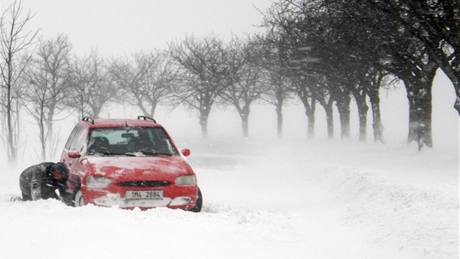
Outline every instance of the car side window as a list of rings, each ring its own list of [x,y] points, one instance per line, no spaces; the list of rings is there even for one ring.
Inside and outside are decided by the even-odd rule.
[[[74,137],[71,142],[70,146],[70,150],[82,152],[86,144],[87,135],[84,127],[80,127],[76,133]]]
[[[162,128],[155,128],[157,129],[153,131],[149,131],[150,139],[152,139],[157,150],[161,152],[172,153],[177,153],[177,152],[173,147],[166,134]]]
[[[69,150],[71,146],[72,141],[76,134],[79,130],[81,127],[82,126],[79,125],[75,126],[70,135],[65,145],[65,149]]]

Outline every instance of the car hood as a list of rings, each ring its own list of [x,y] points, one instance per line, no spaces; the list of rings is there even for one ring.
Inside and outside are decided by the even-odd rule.
[[[186,161],[181,156],[157,156],[155,157],[87,157],[83,163],[88,168],[87,172],[91,175],[103,176],[122,181],[145,180],[168,180],[173,181],[178,176],[182,175],[193,174],[193,171]]]

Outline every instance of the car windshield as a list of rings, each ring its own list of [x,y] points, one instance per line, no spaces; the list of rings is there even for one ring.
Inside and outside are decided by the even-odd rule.
[[[178,153],[162,128],[154,128],[150,127],[146,128],[136,127],[128,127],[124,128],[100,128],[92,129],[89,136],[87,152],[88,155],[103,156],[117,156],[121,155],[128,156],[150,156],[167,155],[165,156],[177,155]]]

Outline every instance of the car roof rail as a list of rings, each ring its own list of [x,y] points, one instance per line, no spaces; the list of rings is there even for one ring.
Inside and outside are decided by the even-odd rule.
[[[157,121],[151,117],[142,115],[138,116],[137,117],[138,120],[142,119],[145,120],[150,120],[154,122],[155,123],[157,123]]]
[[[82,121],[91,122],[89,123],[94,124],[94,119],[90,117],[84,117],[83,116]]]

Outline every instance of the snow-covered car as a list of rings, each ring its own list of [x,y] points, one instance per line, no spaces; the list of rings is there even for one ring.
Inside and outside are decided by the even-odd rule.
[[[81,206],[89,203],[101,206],[118,206],[122,208],[147,208],[162,207],[177,208],[197,212],[201,210],[202,202],[202,196],[196,180],[196,175],[184,157],[191,155],[189,149],[183,149],[180,154],[166,130],[152,118],[140,115],[137,119],[105,119],[95,120],[85,117],[75,126],[66,143],[60,159],[68,166],[70,173],[67,183],[67,203],[77,206]]]

